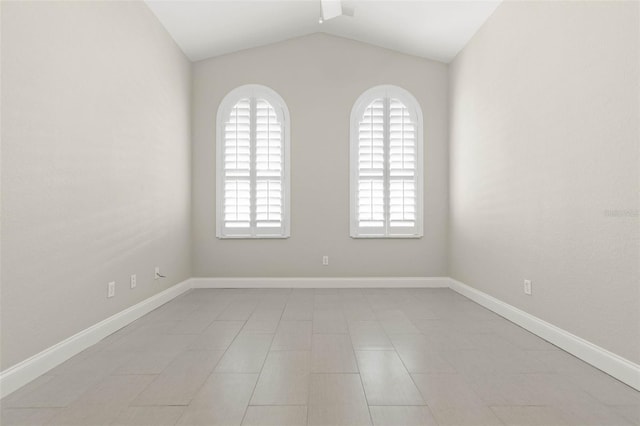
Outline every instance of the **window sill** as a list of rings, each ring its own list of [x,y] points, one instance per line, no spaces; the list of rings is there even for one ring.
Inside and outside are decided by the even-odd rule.
[[[353,239],[419,239],[423,237],[423,235],[393,235],[389,236],[379,235],[351,235],[350,237]]]
[[[247,240],[251,240],[274,239],[287,239],[291,237],[289,235],[283,236],[280,235],[276,236],[219,236],[219,235],[215,238],[222,240],[240,240],[242,239]]]

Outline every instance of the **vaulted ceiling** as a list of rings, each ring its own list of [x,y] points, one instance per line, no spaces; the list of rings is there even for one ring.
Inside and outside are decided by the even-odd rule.
[[[146,0],[148,5],[188,57],[195,61],[313,33],[322,32],[368,43],[408,54],[445,62],[450,62],[466,44],[499,4],[501,0],[482,0],[470,1],[442,0],[438,1],[368,0],[343,1],[343,8],[353,11],[353,16],[340,16],[319,24],[320,0],[161,0]]]

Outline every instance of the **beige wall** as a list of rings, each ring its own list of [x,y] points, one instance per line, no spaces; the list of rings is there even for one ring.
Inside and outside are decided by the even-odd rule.
[[[638,4],[586,2],[507,2],[501,6],[447,71],[446,65],[331,36],[319,34],[195,63],[192,68],[145,5],[139,2],[2,2],[2,271],[2,369],[190,276],[442,276],[447,274],[636,362],[640,360],[639,194],[639,61]],[[215,117],[219,101],[233,88],[251,82],[273,87],[286,101],[291,112],[292,196],[291,238],[284,240],[219,240],[215,238]],[[348,152],[349,112],[362,91],[379,84],[396,84],[412,92],[423,107],[425,130],[425,237],[415,240],[354,240],[349,237]],[[533,279],[534,296],[523,296],[522,279]],[[168,280],[153,282],[153,266],[161,266]],[[106,283],[117,281],[116,298],[106,299]],[[138,273],[138,289],[127,288],[130,273]],[[321,266],[321,255],[330,255],[330,266]]]
[[[447,124],[447,65],[323,34],[317,34],[195,63],[193,67],[193,176],[193,276],[294,276],[305,277],[328,276],[446,276],[446,254],[448,193]],[[219,102],[232,88],[249,83],[263,84],[277,91],[287,103],[291,117],[291,238],[282,240],[218,240],[215,235],[215,119]],[[424,237],[420,239],[356,240],[349,237],[349,116],[354,102],[366,89],[381,84],[394,84],[409,90],[420,102],[424,116],[425,152]],[[330,257],[330,266],[322,266],[322,254]]]
[[[189,244],[190,222],[190,120],[190,64],[143,2],[2,2],[2,277],[2,369],[8,367],[190,276]],[[153,282],[153,271],[157,264],[169,279]],[[107,282],[117,281],[115,298],[106,299]],[[138,288],[129,290],[129,274],[138,273]]]
[[[640,310],[639,139],[640,60],[639,5],[635,2],[508,2],[502,4],[451,66],[450,116],[451,130],[451,239],[450,272],[453,277],[635,362],[640,362]],[[533,296],[523,295],[523,279],[533,279]]]

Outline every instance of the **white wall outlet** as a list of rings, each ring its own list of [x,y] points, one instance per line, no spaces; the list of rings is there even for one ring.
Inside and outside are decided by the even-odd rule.
[[[131,289],[134,289],[137,285],[137,279],[136,274],[132,274],[130,277],[130,285]]]
[[[111,298],[115,296],[115,281],[113,281],[108,283],[108,287],[107,296],[109,298]]]
[[[524,293],[527,295],[532,295],[532,284],[531,280],[526,280],[525,278],[524,283]]]
[[[329,264],[329,256],[325,255],[322,258],[322,264],[326,266]]]

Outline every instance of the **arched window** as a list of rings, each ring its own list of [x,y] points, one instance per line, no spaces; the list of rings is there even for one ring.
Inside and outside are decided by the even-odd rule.
[[[289,236],[289,112],[283,99],[272,89],[259,85],[245,85],[235,89],[225,96],[218,109],[216,153],[217,161],[216,184],[217,200],[217,237],[222,238],[284,238]]]
[[[423,146],[422,111],[416,99],[407,91],[396,86],[384,85],[369,89],[359,97],[352,109],[350,125],[351,129],[350,152],[351,236],[355,238],[414,238],[422,236]]]

